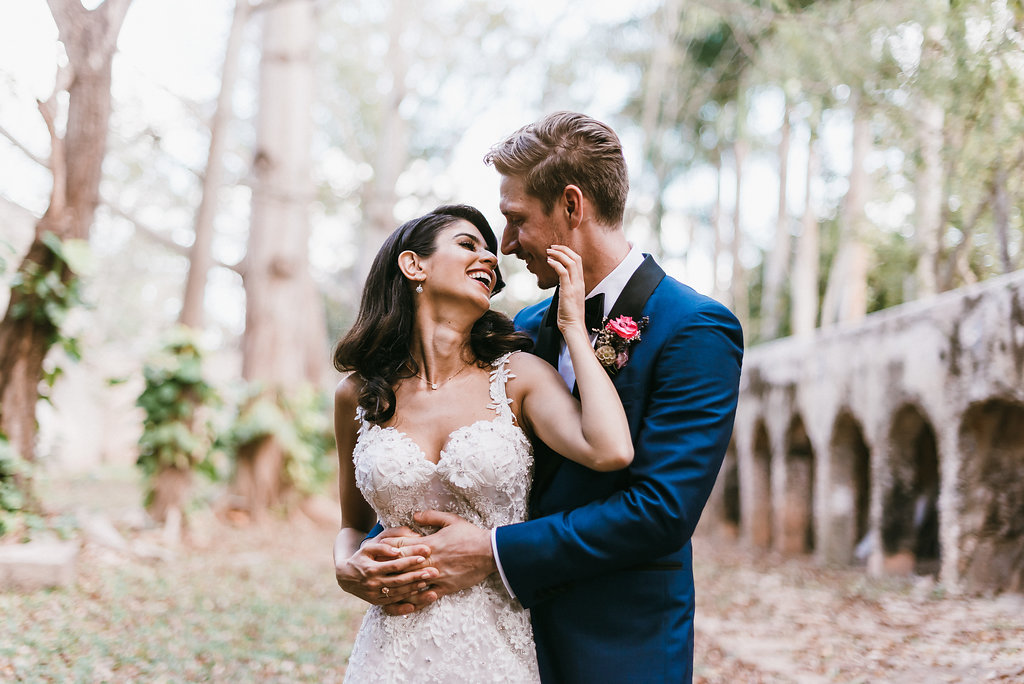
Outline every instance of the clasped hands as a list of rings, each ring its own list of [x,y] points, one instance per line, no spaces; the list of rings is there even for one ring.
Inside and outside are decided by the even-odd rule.
[[[374,538],[366,542],[349,558],[335,558],[336,575],[339,586],[345,591],[370,603],[381,606],[388,615],[406,615],[421,609],[445,595],[459,591],[479,583],[496,570],[490,543],[490,533],[453,514],[436,511],[423,511],[413,515],[417,525],[438,528],[433,534],[422,536],[407,527],[386,529]]]

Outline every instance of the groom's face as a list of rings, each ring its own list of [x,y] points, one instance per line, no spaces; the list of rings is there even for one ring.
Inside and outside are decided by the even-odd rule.
[[[539,199],[527,193],[523,181],[514,176],[502,176],[499,207],[506,220],[501,239],[501,253],[508,255],[514,255],[525,262],[527,268],[537,279],[539,288],[546,289],[558,285],[558,276],[548,263],[547,250],[552,244],[563,244],[568,222],[558,220],[561,215],[557,203],[550,213],[545,211],[543,204]]]

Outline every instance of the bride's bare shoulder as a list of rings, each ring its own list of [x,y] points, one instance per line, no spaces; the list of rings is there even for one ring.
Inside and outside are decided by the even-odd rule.
[[[355,409],[358,404],[358,398],[364,383],[362,378],[354,372],[349,374],[340,381],[335,389],[334,396],[335,406],[336,410],[341,411],[354,413]]]
[[[557,376],[557,371],[549,364],[539,357],[527,352],[516,352],[509,357],[508,367],[511,373],[521,380],[528,384],[550,380],[552,375]]]

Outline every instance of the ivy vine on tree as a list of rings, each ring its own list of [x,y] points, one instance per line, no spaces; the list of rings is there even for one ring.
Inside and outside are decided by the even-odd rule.
[[[220,403],[219,394],[204,378],[202,368],[203,356],[193,330],[178,326],[171,334],[159,352],[146,363],[143,371],[145,386],[137,401],[145,413],[137,463],[147,479],[146,505],[152,508],[162,474],[168,471],[187,473],[198,471],[214,479],[218,476],[211,454],[216,434],[208,411]],[[176,489],[160,504],[164,508],[169,506],[181,509],[186,491]]]
[[[20,512],[24,504],[24,497],[17,484],[16,478],[23,472],[25,465],[6,438],[0,435],[0,537],[10,529],[12,516]]]

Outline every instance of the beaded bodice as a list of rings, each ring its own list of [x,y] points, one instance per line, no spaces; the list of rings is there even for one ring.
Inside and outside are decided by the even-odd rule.
[[[496,414],[493,420],[480,420],[452,431],[441,451],[439,463],[433,463],[415,441],[394,427],[383,427],[365,422],[361,408],[357,410],[357,419],[362,421],[353,455],[356,484],[385,527],[408,525],[416,529],[412,516],[414,512],[428,509],[452,512],[479,526],[489,528],[526,520],[532,465],[532,448],[524,432],[516,423],[505,389],[506,381],[512,376],[507,367],[508,354],[493,362],[490,378],[490,405]]]

